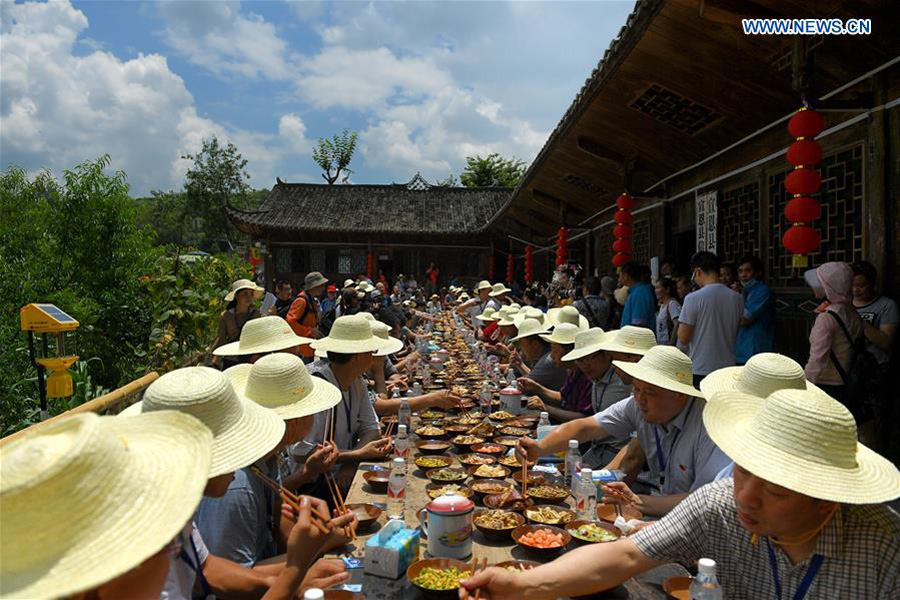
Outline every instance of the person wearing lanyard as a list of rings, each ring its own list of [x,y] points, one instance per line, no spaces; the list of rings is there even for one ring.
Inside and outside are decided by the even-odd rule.
[[[900,497],[900,471],[890,461],[858,443],[855,421],[849,411],[837,401],[813,390],[781,389],[764,398],[738,392],[721,391],[712,396],[703,411],[703,421],[711,439],[735,461],[734,476],[700,487],[661,520],[613,543],[593,544],[567,553],[555,561],[519,574],[492,567],[461,583],[472,596],[478,588],[492,598],[529,597],[537,600],[596,593],[660,565],[674,561],[689,564],[703,557],[715,559],[718,577],[729,600],[830,600],[843,599],[892,600],[900,597],[900,516],[885,504]]]

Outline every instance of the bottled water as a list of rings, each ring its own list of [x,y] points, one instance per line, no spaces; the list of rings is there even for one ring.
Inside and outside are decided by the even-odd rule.
[[[422,381],[424,385],[431,385],[432,381],[432,376],[430,368],[426,367],[423,371],[422,377]]]
[[[581,471],[582,456],[579,447],[579,442],[574,439],[568,441],[568,450],[565,457],[565,485],[575,494],[575,483],[578,477],[572,477]]]
[[[705,558],[699,559],[698,574],[693,580],[689,589],[689,596],[690,600],[723,600],[724,596],[723,590],[716,577],[716,563],[713,559]]]
[[[492,393],[489,385],[483,385],[480,395],[480,409],[485,419],[490,415],[491,411],[492,403]]]
[[[509,386],[517,386],[517,380],[515,370],[512,366],[509,366],[507,372],[507,381]]]
[[[550,422],[548,412],[542,411],[540,414],[540,418],[536,430],[537,440],[541,440],[553,430],[553,427]]]
[[[411,396],[415,397],[423,395],[423,389],[420,383],[418,381],[413,384],[411,391]]]
[[[404,424],[399,424],[397,434],[394,443],[394,457],[406,458],[408,453],[409,446],[409,442],[407,430],[407,426]]]
[[[589,468],[583,468],[580,472],[580,476],[573,480],[573,484],[577,481],[576,488],[578,492],[575,497],[576,503],[576,510],[580,519],[591,520],[595,520],[596,502],[596,487],[593,482],[592,475],[592,470]]]
[[[502,378],[498,364],[494,364],[492,374],[492,380],[497,389],[500,389],[501,385]]]
[[[405,493],[406,483],[406,464],[404,459],[400,457],[395,457],[392,462],[392,467],[388,484],[388,518],[403,520],[404,516]]]
[[[409,402],[409,396],[401,398],[400,406],[398,412],[398,426],[405,426],[409,432],[410,422],[410,416],[411,414]],[[399,393],[396,389],[393,397],[395,398],[399,397]]]

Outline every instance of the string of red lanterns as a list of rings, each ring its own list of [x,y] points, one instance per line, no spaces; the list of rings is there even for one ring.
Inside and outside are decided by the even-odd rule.
[[[820,246],[820,232],[809,224],[820,217],[820,204],[812,196],[817,193],[821,185],[821,177],[815,167],[822,157],[822,147],[813,139],[824,129],[824,122],[820,114],[806,106],[797,111],[788,123],[788,131],[795,140],[787,150],[787,160],[794,166],[794,170],[788,174],[785,180],[785,189],[793,196],[784,209],[785,218],[793,225],[784,233],[782,240],[783,246],[793,254],[792,267],[808,267],[808,255]]]
[[[614,220],[617,224],[614,229],[613,233],[615,240],[612,245],[612,249],[615,253],[612,259],[613,266],[620,268],[630,260],[632,230],[630,225],[633,219],[631,212],[634,206],[634,199],[626,191],[617,198],[616,205],[618,209],[614,216]]]
[[[374,276],[374,266],[375,260],[374,253],[370,251],[367,257],[367,268],[366,272],[368,278],[372,279]]]
[[[533,249],[531,245],[525,245],[524,258],[525,280],[527,284],[531,284],[534,280],[533,273]]]
[[[558,232],[557,243],[557,247],[556,266],[565,265],[567,262],[567,248],[568,230],[564,227],[560,227]]]
[[[488,281],[494,281],[495,269],[495,259],[492,253],[488,258]]]

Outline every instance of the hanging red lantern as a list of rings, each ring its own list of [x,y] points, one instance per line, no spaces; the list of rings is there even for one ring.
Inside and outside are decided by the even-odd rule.
[[[628,224],[632,223],[633,217],[630,210],[634,207],[634,199],[626,192],[625,192],[617,198],[616,205],[618,209],[614,216],[614,220],[617,224],[613,231],[614,238],[616,238],[612,245],[612,250],[616,253],[612,260],[614,266],[619,268],[629,260],[629,254],[632,248],[630,239],[632,234],[632,229]]]
[[[567,248],[568,230],[564,227],[560,227],[557,238],[557,245],[556,266],[564,265],[567,261],[567,255],[568,253]]]
[[[621,253],[630,253],[631,249],[631,243],[629,239],[618,239],[613,242],[612,248],[614,252]]]
[[[805,255],[814,251],[818,248],[820,241],[820,235],[817,229],[806,225],[795,225],[786,231],[782,239],[783,246],[795,255]]]
[[[788,124],[788,130],[792,137],[797,138],[813,138],[823,131],[824,127],[824,121],[820,114],[813,110],[807,107],[802,107],[793,115]]]
[[[493,282],[494,278],[495,272],[495,260],[493,254],[488,257],[488,280]]]
[[[618,253],[613,256],[612,261],[613,266],[619,268],[621,267],[630,260],[630,256],[622,253]]]
[[[620,210],[615,213],[614,218],[615,222],[622,224],[630,224],[633,218],[630,212],[624,210]]]
[[[628,238],[632,237],[632,230],[630,226],[624,224],[620,224],[615,226],[613,230],[613,234],[615,238]]]
[[[534,278],[533,275],[533,249],[531,245],[526,245],[525,250],[525,256],[524,260],[525,264],[525,280],[527,284],[532,283]]]
[[[374,253],[370,251],[367,257],[367,277],[371,279],[374,277],[374,264],[375,260],[374,257]]]
[[[796,196],[801,195],[809,196],[816,193],[821,185],[821,177],[815,169],[807,166],[796,168],[796,169],[787,175],[785,182],[785,186],[788,192]]]
[[[786,152],[787,159],[793,166],[813,165],[817,164],[822,158],[822,151],[821,147],[817,142],[810,140],[801,140],[793,143]]]
[[[622,209],[630,211],[634,206],[634,198],[627,194],[621,194],[617,199],[616,205],[618,209]]]
[[[793,254],[792,266],[796,268],[808,267],[808,259],[806,255],[816,250],[820,243],[820,233],[808,224],[820,217],[820,207],[817,201],[811,196],[819,191],[821,184],[821,176],[814,166],[822,159],[822,148],[813,138],[823,130],[824,122],[821,115],[805,106],[795,113],[788,123],[789,133],[796,139],[787,150],[787,160],[796,168],[785,177],[785,188],[793,197],[786,205],[784,213],[786,218],[792,225],[784,234],[782,238],[783,246]]]
[[[820,215],[820,207],[818,203],[815,199],[807,197],[795,197],[790,200],[787,205],[784,212],[785,216],[790,223],[808,223],[817,220]]]
[[[506,280],[508,283],[512,283],[514,279],[515,269],[515,265],[513,253],[509,253],[507,261],[507,273]]]

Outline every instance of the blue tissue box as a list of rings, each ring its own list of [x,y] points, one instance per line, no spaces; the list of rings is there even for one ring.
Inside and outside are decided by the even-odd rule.
[[[406,528],[404,524],[398,520],[389,520],[387,524],[375,535],[368,539],[365,545],[364,567],[365,573],[388,578],[396,579],[404,575],[409,565],[419,559],[420,538],[420,530]]]

